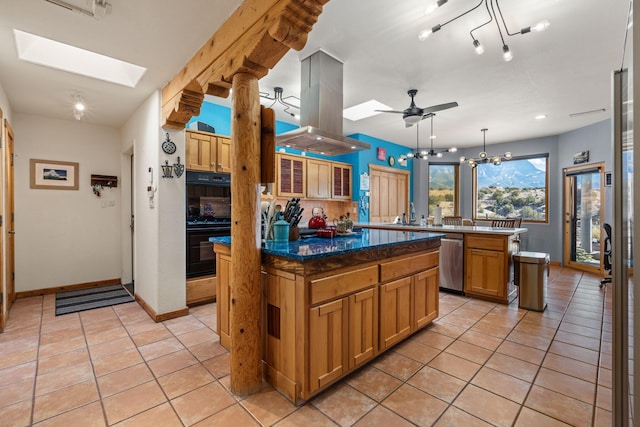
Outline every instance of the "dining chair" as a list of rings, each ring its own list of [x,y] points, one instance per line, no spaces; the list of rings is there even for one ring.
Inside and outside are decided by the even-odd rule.
[[[498,228],[514,228],[516,219],[494,219],[493,221],[492,219],[491,227]]]
[[[460,216],[443,216],[442,221],[443,225],[462,225],[462,217]]]

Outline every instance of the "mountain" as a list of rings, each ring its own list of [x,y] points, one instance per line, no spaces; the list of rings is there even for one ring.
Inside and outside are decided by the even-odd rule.
[[[477,180],[479,188],[497,186],[504,188],[510,187],[515,188],[539,188],[545,186],[545,172],[538,169],[528,161],[524,160],[518,160],[514,161],[506,161],[496,166],[492,164],[482,164],[477,167]]]
[[[432,163],[429,167],[429,184],[430,188],[435,189],[453,189],[455,180],[454,179],[454,168],[448,165],[446,166],[439,166]]]

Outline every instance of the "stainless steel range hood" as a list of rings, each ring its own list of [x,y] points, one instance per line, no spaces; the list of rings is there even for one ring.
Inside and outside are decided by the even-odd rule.
[[[300,116],[301,128],[281,134],[276,137],[276,145],[331,156],[369,149],[371,145],[342,135],[343,123],[343,63],[320,50],[301,61],[301,105]]]

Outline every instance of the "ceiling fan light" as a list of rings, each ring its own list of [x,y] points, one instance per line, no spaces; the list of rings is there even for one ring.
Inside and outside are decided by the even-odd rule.
[[[412,125],[418,123],[422,118],[422,116],[420,115],[411,115],[403,117],[403,118],[405,122]]]
[[[484,52],[484,47],[477,39],[473,41],[473,44],[475,51],[478,55],[482,55]]]
[[[502,49],[503,51],[503,59],[507,62],[511,61],[513,59],[513,55],[508,46],[508,45],[504,44]]]

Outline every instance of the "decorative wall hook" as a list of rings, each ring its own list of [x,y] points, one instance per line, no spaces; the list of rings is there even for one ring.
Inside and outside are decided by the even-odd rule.
[[[161,165],[163,173],[162,177],[165,178],[173,178],[173,166],[172,166],[168,164],[168,160],[165,160],[165,164],[163,165]]]
[[[103,189],[101,185],[99,184],[93,184],[92,187],[93,192],[97,197],[101,197],[101,193]]]
[[[180,156],[178,156],[177,159],[177,163],[174,163],[173,167],[176,177],[180,178],[182,175],[185,169],[185,165],[180,163]]]

